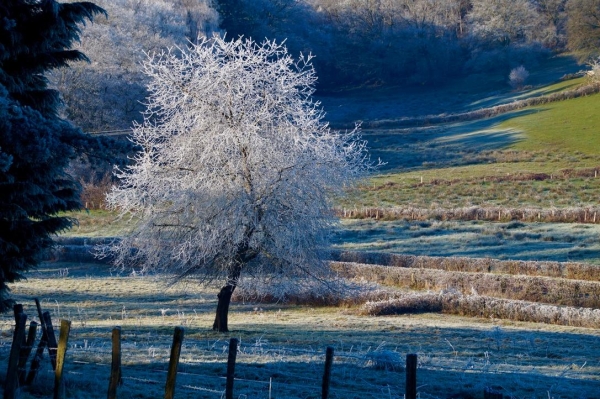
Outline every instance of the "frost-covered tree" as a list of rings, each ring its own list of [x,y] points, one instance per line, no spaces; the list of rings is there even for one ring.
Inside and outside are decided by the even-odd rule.
[[[528,43],[536,40],[541,28],[541,19],[533,3],[529,0],[472,0],[472,8],[468,16],[470,21],[471,31],[474,36],[490,44],[499,44],[505,46],[515,43]]]
[[[542,20],[541,32],[539,34],[541,37],[543,43],[550,48],[559,50],[564,48],[566,37],[565,27],[566,23],[566,6],[567,0],[535,0],[534,3]]]
[[[521,89],[529,76],[529,73],[525,67],[522,65],[512,69],[509,75],[509,84],[515,89]]]
[[[48,88],[46,75],[48,71],[67,66],[71,62],[86,59],[82,52],[70,49],[79,36],[81,24],[104,10],[89,2],[62,4],[52,0],[3,0],[0,4],[0,310],[5,311],[10,305],[7,284],[22,278],[24,272],[34,267],[40,262],[43,251],[52,245],[52,236],[70,226],[72,221],[60,213],[80,207],[77,183],[64,171],[70,159],[74,158],[82,148],[93,149],[93,143],[74,126],[58,117],[59,97],[57,92]]]
[[[568,42],[568,48],[576,54],[580,62],[585,62],[600,56],[600,0],[569,0],[567,4],[568,16],[567,26]]]
[[[144,66],[150,79],[148,105],[143,124],[135,126],[132,138],[143,149],[135,156],[134,164],[117,174],[121,182],[108,196],[108,202],[125,216],[129,214],[136,227],[133,233],[105,249],[118,265],[173,273],[180,278],[196,275],[208,281],[223,279],[225,283],[220,292],[213,330],[228,331],[227,319],[230,300],[242,273],[265,277],[271,281],[291,278],[294,284],[301,284],[300,276],[327,279],[329,269],[321,257],[333,221],[331,198],[367,170],[365,143],[358,136],[357,130],[343,133],[332,131],[322,119],[324,114],[317,103],[311,102],[316,76],[308,56],[295,61],[283,46],[273,41],[265,41],[261,44],[241,38],[231,42],[215,36],[187,49],[151,55]]]
[[[215,10],[211,8],[209,0],[97,0],[97,4],[106,10],[107,17],[98,18],[83,29],[80,40],[75,47],[86,54],[90,60],[90,64],[76,64],[67,69],[63,69],[53,72],[50,77],[53,84],[62,94],[65,105],[63,110],[64,116],[89,132],[123,130],[128,131],[133,120],[141,121],[141,113],[144,109],[142,103],[147,94],[145,89],[147,81],[140,65],[143,60],[142,51],[151,52],[174,46],[186,46],[189,41],[194,42],[200,36],[210,35],[217,27],[218,16]]]

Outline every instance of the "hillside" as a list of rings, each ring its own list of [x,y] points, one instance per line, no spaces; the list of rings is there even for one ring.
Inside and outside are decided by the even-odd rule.
[[[600,262],[600,247],[597,242],[600,209],[598,205],[600,159],[597,130],[600,120],[596,111],[600,105],[600,95],[596,94],[520,108],[485,118],[443,122],[455,113],[461,117],[482,111],[474,107],[483,104],[494,107],[514,104],[523,99],[547,98],[575,90],[587,82],[580,77],[534,87],[529,90],[497,93],[468,103],[437,116],[389,119],[365,122],[364,136],[372,147],[372,155],[387,163],[379,172],[338,204],[338,212],[345,220],[335,242],[347,249],[385,251],[417,255],[488,257],[504,259],[545,260]],[[443,92],[436,107],[451,95]],[[413,123],[414,127],[403,126]]]

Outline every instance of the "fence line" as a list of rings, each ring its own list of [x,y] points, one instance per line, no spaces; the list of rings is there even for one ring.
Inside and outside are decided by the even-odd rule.
[[[213,376],[185,371],[177,372],[177,365],[179,361],[179,354],[187,348],[209,355],[219,361],[224,358],[226,346],[219,348],[217,344],[222,340],[217,340],[210,344],[213,340],[207,339],[207,345],[191,344],[183,345],[183,328],[176,327],[171,354],[168,358],[171,362],[168,370],[156,369],[151,370],[168,374],[166,389],[171,388],[171,397],[173,397],[175,384],[174,376],[199,377],[204,381],[211,378],[215,380],[226,380],[226,389],[233,398],[233,383],[253,384],[263,387],[271,392],[273,386],[280,387],[281,391],[288,389],[292,391],[298,388],[314,391],[318,389],[319,382],[318,378],[309,378],[277,371],[277,375],[294,381],[274,381],[272,376],[269,381],[255,380],[235,377],[235,369],[228,367],[227,377]],[[377,354],[384,347],[385,341],[371,350],[371,345],[361,356],[360,349],[353,351],[354,346],[350,347],[350,351],[341,351],[333,355],[333,347],[328,348],[325,360],[326,367],[322,382],[322,398],[329,397],[330,393],[337,393],[356,394],[361,393],[362,397],[367,397],[375,392],[393,389],[398,392],[398,386],[387,384],[372,384],[365,380],[354,381],[356,388],[351,390],[338,385],[347,381],[335,382],[330,371],[340,364],[361,364],[366,367],[367,361],[377,361],[371,354]],[[56,353],[55,384],[55,398],[61,398],[65,395],[61,380],[62,375],[61,370],[65,368],[64,374],[79,374],[68,369],[70,364],[92,364],[104,367],[111,365],[109,361],[103,362],[104,357],[98,362],[87,362],[76,359],[77,357],[99,354],[106,355],[115,353],[106,351],[103,344],[99,347],[83,346],[72,345],[74,349],[67,354],[70,322],[63,320],[61,324],[61,333],[57,348],[48,348],[50,353]],[[407,379],[409,375],[416,377],[416,368],[433,370],[438,369],[463,372],[470,371],[499,374],[515,372],[513,366],[505,366],[512,369],[502,370],[504,363],[491,363],[487,357],[485,361],[480,361],[471,357],[465,361],[457,362],[455,358],[449,361],[461,365],[452,367],[444,364],[435,364],[434,360],[446,360],[443,358],[419,354],[421,362],[417,362],[417,354],[409,354],[407,358]],[[317,356],[320,363],[323,359],[323,352],[310,349],[300,349],[271,345],[259,340],[254,342],[250,341],[247,345],[240,345],[238,340],[234,338],[229,343],[229,358],[233,354],[238,360],[246,356],[272,356],[276,358],[290,353],[309,355],[311,364]],[[18,353],[25,339],[25,328],[16,328],[24,325],[25,314],[19,313],[20,324],[15,325],[14,337],[11,352]],[[224,392],[216,389],[194,385],[186,381],[176,386],[180,388],[218,394]],[[115,376],[132,381],[160,384],[164,382],[121,375],[119,362],[119,372]],[[572,377],[570,362],[563,364],[563,369],[555,373],[558,377]],[[125,349],[125,353],[146,352],[147,348],[136,345]],[[412,389],[408,391],[409,387],[414,387],[417,391],[419,386],[406,380],[407,398],[413,393]],[[148,370],[148,366],[136,365],[127,365],[127,370]],[[113,339],[113,349],[122,342],[120,333],[118,340]],[[391,360],[396,363],[402,363],[401,359],[397,356]],[[163,361],[167,356],[158,356],[156,361]],[[46,328],[51,328],[52,324],[49,319],[46,324]],[[506,356],[497,356],[498,360],[506,359]],[[174,349],[178,341],[179,349]],[[2,344],[1,349],[9,349]],[[10,393],[4,397],[11,399]],[[200,364],[204,362],[200,361],[192,364]],[[181,337],[176,339],[179,331]],[[34,346],[32,341],[28,347]],[[160,335],[158,341],[165,335]],[[137,333],[130,336],[139,336]],[[384,351],[389,352],[398,353],[394,351]],[[181,364],[187,364],[183,360]],[[45,311],[44,316],[49,313]],[[49,335],[50,331],[45,332]]]

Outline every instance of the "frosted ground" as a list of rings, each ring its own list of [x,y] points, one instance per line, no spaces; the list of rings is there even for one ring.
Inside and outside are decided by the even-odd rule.
[[[176,397],[180,399],[222,398],[229,337],[240,340],[234,398],[279,398],[294,399],[320,398],[325,348],[331,345],[335,350],[330,397],[338,399],[403,398],[405,374],[401,369],[406,353],[417,353],[419,360],[417,381],[420,398],[481,398],[485,387],[492,386],[516,398],[539,399],[596,398],[600,381],[600,332],[592,329],[432,314],[374,317],[360,316],[350,308],[321,307],[237,302],[232,305],[230,320],[231,334],[222,334],[211,331],[217,288],[200,289],[194,282],[167,287],[162,279],[118,274],[103,265],[68,263],[46,264],[25,281],[13,284],[13,295],[31,316],[35,311],[32,297],[38,297],[55,322],[61,317],[73,321],[65,367],[68,398],[105,398],[110,372],[110,337],[113,326],[122,326],[123,386],[119,388],[119,397],[146,399],[162,397],[174,326],[184,326],[185,334],[177,380]],[[21,399],[51,398],[53,380],[47,355],[35,392],[21,394]],[[14,319],[10,313],[0,316],[0,368],[5,369]]]
[[[334,247],[347,250],[393,252],[410,255],[487,257],[501,259],[550,261],[574,261],[600,264],[600,225],[555,223],[522,223],[518,222],[496,223],[477,221],[379,221],[365,219],[363,220],[344,220],[334,236]]]

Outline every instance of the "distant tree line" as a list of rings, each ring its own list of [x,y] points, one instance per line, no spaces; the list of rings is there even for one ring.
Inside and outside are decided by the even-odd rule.
[[[495,74],[506,77],[512,69],[521,65],[531,68],[544,57],[556,52],[572,51],[582,63],[600,56],[600,0],[251,0],[97,0],[97,4],[107,10],[108,18],[99,18],[84,29],[79,49],[89,56],[91,63],[53,72],[52,81],[62,94],[66,104],[62,115],[88,131],[128,130],[133,120],[141,121],[146,81],[139,65],[145,53],[168,47],[185,47],[200,37],[220,33],[232,40],[242,35],[260,41],[266,38],[284,41],[291,54],[310,53],[317,55],[313,62],[319,78],[318,90],[335,91],[358,87],[385,85],[436,85],[466,74]]]
[[[233,36],[244,35],[259,39],[264,37],[284,39],[292,51],[311,51],[317,55],[315,65],[320,77],[320,89],[335,90],[349,86],[369,84],[438,84],[454,77],[470,73],[501,73],[505,76],[515,66],[532,64],[554,51],[575,51],[582,61],[598,54],[600,31],[598,27],[600,0],[310,0],[291,2],[283,0],[216,0],[216,6],[221,16],[221,28]]]

